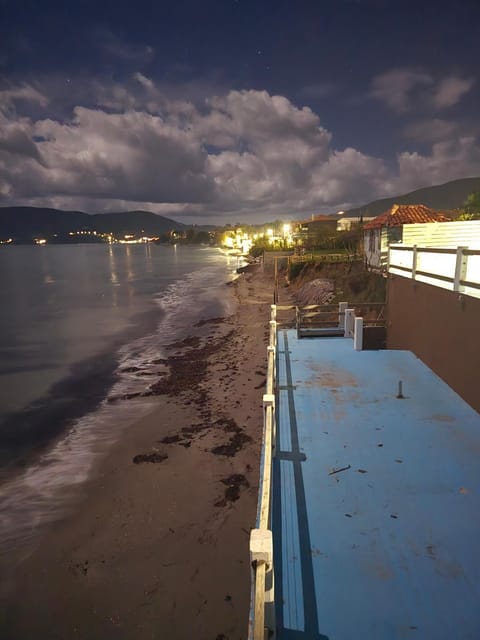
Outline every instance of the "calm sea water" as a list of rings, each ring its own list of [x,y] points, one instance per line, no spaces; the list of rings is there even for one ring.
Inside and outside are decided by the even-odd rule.
[[[187,334],[191,326],[199,320],[229,314],[224,283],[233,278],[238,259],[228,259],[216,249],[204,247],[145,245],[73,245],[0,247],[0,545],[5,551],[16,539],[29,537],[41,524],[57,517],[69,502],[72,493],[87,477],[96,456],[118,437],[121,428],[152,406],[149,398],[111,404],[105,400],[108,396],[144,390],[152,380],[127,370],[163,356],[163,346]]]

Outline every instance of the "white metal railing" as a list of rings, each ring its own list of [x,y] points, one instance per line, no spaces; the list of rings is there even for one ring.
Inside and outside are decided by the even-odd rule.
[[[363,330],[364,320],[362,316],[357,317],[353,308],[345,308],[344,325],[344,336],[353,338],[354,348],[357,352],[363,350]]]
[[[340,302],[336,305],[309,305],[302,307],[296,307],[296,326],[298,338],[314,336],[335,336],[342,335],[353,339],[355,350],[363,350],[363,333],[364,327],[385,326],[384,312],[386,303],[367,302],[363,303],[351,303],[350,308],[348,302]],[[373,311],[375,311],[374,317],[370,317]]]
[[[265,392],[263,396],[263,437],[260,467],[259,495],[257,509],[256,527],[250,532],[250,557],[252,569],[252,585],[248,640],[263,640],[274,637],[275,633],[273,549],[273,538],[271,528],[272,476],[272,460],[275,453],[276,431],[275,400],[276,373],[277,325],[277,310],[286,311],[296,310],[297,320],[300,312],[294,305],[280,306],[273,304],[271,308],[271,319],[269,325],[269,343],[267,349],[267,374]],[[384,305],[375,303],[364,303],[355,305],[356,308],[348,308],[348,302],[340,302],[338,306],[329,309],[328,313],[335,316],[335,321],[345,336],[353,337],[354,349],[362,350],[364,317],[355,317],[359,307],[375,307]],[[316,313],[321,305],[312,305],[303,310]]]
[[[467,247],[447,248],[424,247],[401,245],[390,245],[388,261],[388,273],[397,275],[443,288],[462,294],[474,297],[480,297],[480,250],[474,250]]]
[[[263,438],[260,469],[260,479],[256,526],[250,533],[250,557],[252,568],[252,589],[248,640],[263,640],[275,632],[273,566],[273,540],[271,527],[271,497],[272,475],[272,458],[275,452],[276,429],[275,410],[276,347],[277,339],[276,305],[272,305],[270,325],[269,342],[267,349],[267,376],[265,392],[263,396]]]

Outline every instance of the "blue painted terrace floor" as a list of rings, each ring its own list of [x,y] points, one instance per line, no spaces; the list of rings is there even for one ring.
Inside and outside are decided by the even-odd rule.
[[[351,340],[343,338],[297,339],[295,331],[287,330],[278,333],[277,455],[274,460],[273,519],[276,613],[279,639],[388,640],[410,638],[429,640],[480,638],[480,416],[428,368],[409,351],[354,351]],[[397,399],[398,381],[402,380],[405,399]]]

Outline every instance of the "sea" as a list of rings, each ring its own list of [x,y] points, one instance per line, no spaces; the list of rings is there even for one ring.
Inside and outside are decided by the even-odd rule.
[[[146,244],[91,244],[0,247],[0,553],[7,554],[19,547],[27,549],[44,527],[64,514],[78,495],[95,462],[121,435],[123,429],[153,408],[155,400],[149,397],[111,403],[112,398],[145,391],[156,378],[149,378],[149,364],[165,356],[165,346],[185,337],[197,321],[229,315],[233,310],[225,285],[236,277],[239,258],[226,256],[214,247],[176,245]]]

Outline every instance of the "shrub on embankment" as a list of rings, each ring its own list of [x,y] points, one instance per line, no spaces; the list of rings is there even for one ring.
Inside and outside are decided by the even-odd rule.
[[[322,298],[324,292],[332,291],[329,300],[334,303],[344,300],[350,302],[384,302],[386,293],[386,279],[381,275],[367,271],[363,261],[330,262],[323,262],[311,261],[291,263],[288,267],[286,275],[294,297],[301,305],[312,304],[320,304],[327,301]]]

